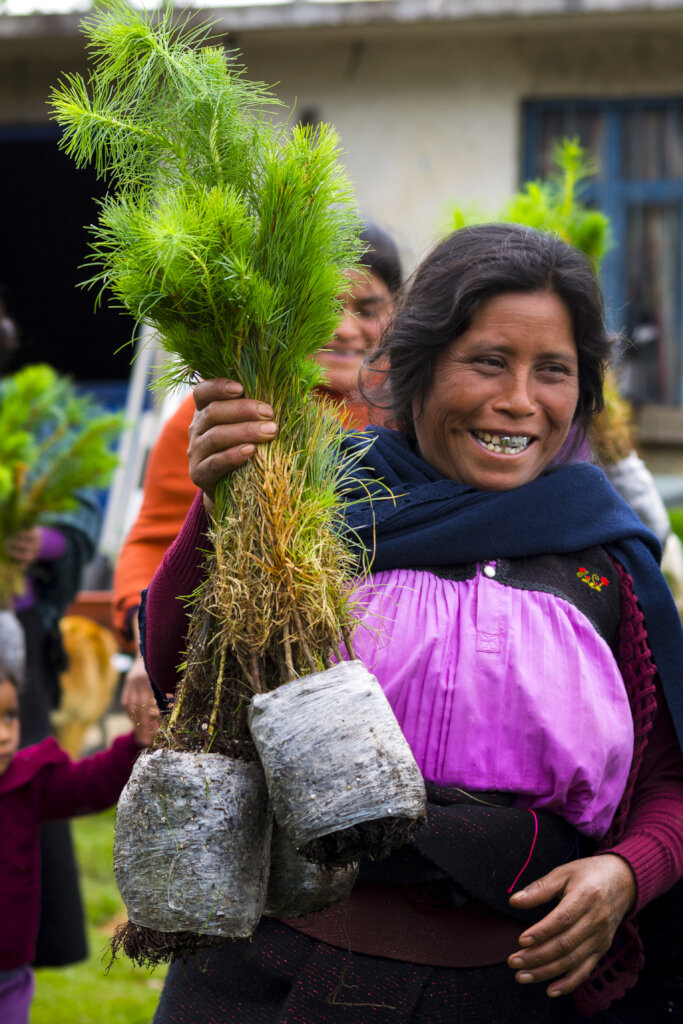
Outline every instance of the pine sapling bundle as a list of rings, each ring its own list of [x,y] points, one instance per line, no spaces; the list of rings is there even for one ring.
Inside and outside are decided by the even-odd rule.
[[[209,29],[174,28],[170,12],[155,19],[114,1],[83,22],[93,63],[88,81],[69,75],[53,95],[54,116],[63,129],[62,147],[81,165],[92,162],[110,182],[92,244],[93,283],[109,289],[124,308],[156,329],[162,345],[181,360],[163,379],[169,389],[191,374],[201,378],[228,377],[241,381],[246,395],[269,402],[280,425],[279,437],[218,487],[205,583],[194,597],[187,666],[163,740],[170,748],[250,755],[242,710],[252,695],[329,664],[351,622],[349,589],[354,563],[338,536],[340,478],[344,473],[338,426],[321,401],[311,399],[322,372],[309,358],[331,335],[340,315],[336,297],[344,288],[344,272],[360,258],[359,225],[351,188],[339,165],[338,139],[330,127],[275,129],[263,112],[272,99],[262,86],[247,81],[232,55],[209,43]]]
[[[357,557],[342,538],[344,479],[350,468],[337,421],[313,391],[321,382],[321,369],[309,358],[330,339],[338,321],[346,273],[361,256],[358,217],[350,185],[340,166],[338,138],[330,127],[276,127],[264,112],[275,101],[263,86],[248,81],[233,55],[210,43],[209,29],[174,24],[170,11],[152,18],[114,0],[83,21],[92,63],[89,79],[69,75],[52,95],[53,115],[63,129],[62,145],[80,166],[91,162],[111,185],[93,232],[91,284],[110,291],[121,306],[154,329],[165,349],[180,359],[162,380],[169,389],[186,379],[226,377],[240,381],[247,396],[270,403],[280,427],[278,437],[219,485],[210,529],[204,582],[192,597],[186,661],[172,710],[156,740],[163,753],[204,752],[259,763],[246,721],[250,700],[302,675],[315,673],[352,654],[352,581],[358,573]],[[166,937],[141,936],[139,928],[127,951],[173,947]]]
[[[107,485],[117,460],[111,449],[122,426],[119,414],[106,413],[86,396],[78,395],[71,382],[46,365],[32,365],[2,381],[0,408],[0,607],[11,604],[12,598],[23,591],[23,571],[6,552],[5,543],[11,537],[76,506],[78,502],[76,492],[83,488],[101,488]]]

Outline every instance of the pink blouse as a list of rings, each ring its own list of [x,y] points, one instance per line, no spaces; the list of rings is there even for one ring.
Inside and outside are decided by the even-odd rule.
[[[625,688],[612,652],[585,615],[570,602],[548,593],[519,589],[495,581],[495,563],[479,566],[473,579],[455,582],[424,571],[398,570],[378,572],[356,590],[358,623],[354,637],[354,653],[378,678],[425,777],[433,782],[476,790],[495,790],[516,793],[519,805],[556,811],[586,835],[600,839],[606,832],[625,787],[633,751],[633,723]]]

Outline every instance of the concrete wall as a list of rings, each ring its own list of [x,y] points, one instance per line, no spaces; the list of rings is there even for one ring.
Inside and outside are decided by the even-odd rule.
[[[546,31],[530,33],[478,33],[453,31],[408,38],[395,34],[366,39],[288,38],[285,43],[246,37],[240,39],[251,76],[279,84],[276,91],[288,104],[297,101],[297,113],[311,108],[336,125],[344,144],[346,163],[356,185],[363,210],[394,232],[411,263],[437,237],[450,201],[473,203],[493,214],[518,185],[520,162],[522,111],[524,100],[560,97],[616,97],[683,94],[683,27],[670,34],[617,32],[564,34]]]

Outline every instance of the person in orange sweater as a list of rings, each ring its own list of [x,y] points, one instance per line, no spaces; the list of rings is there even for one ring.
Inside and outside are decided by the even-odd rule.
[[[197,491],[189,476],[187,455],[188,429],[195,410],[193,397],[190,393],[165,424],[150,454],[145,476],[141,509],[119,553],[113,581],[113,624],[123,640],[138,647],[137,614],[141,592],[146,588],[167,549],[179,532]],[[366,223],[360,237],[367,247],[360,268],[348,275],[349,287],[343,298],[344,314],[333,339],[315,355],[316,361],[325,369],[326,385],[319,390],[337,406],[340,422],[346,427],[362,429],[368,423],[369,413],[358,392],[358,375],[363,358],[378,342],[393,312],[394,300],[402,282],[402,271],[398,251],[392,239],[374,224]],[[142,660],[138,655],[127,675],[122,696],[123,705],[149,743],[157,727],[159,714]],[[269,429],[272,410],[264,405],[264,434]]]

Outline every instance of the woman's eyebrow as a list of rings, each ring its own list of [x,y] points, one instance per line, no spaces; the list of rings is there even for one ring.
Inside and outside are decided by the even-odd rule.
[[[499,341],[479,339],[470,343],[468,350],[473,354],[493,352],[500,353],[506,355],[516,355],[518,350],[517,346],[509,344],[503,341]],[[548,359],[563,362],[578,362],[578,357],[565,351],[548,350],[538,353],[537,358],[545,360]]]

